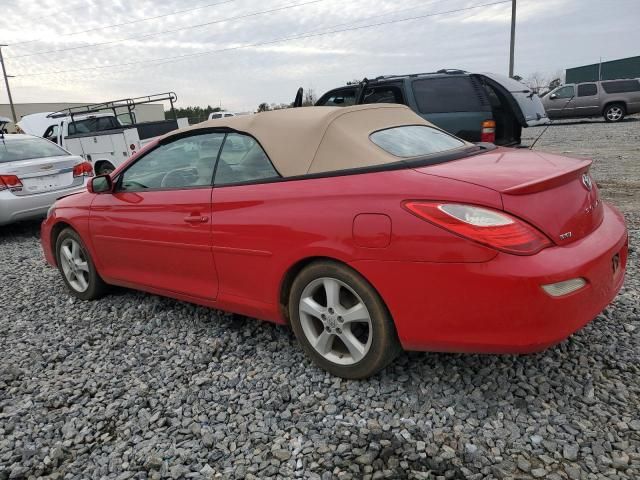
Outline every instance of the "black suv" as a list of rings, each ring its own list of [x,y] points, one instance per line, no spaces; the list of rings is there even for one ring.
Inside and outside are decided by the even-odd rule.
[[[316,102],[315,106],[345,106],[375,103],[395,103],[407,105],[419,115],[446,131],[471,142],[491,142],[501,145],[520,145],[522,127],[544,124],[550,122],[539,97],[524,84],[505,76],[489,73],[477,74],[464,71],[447,69],[431,73],[385,76],[381,76],[371,80],[365,79],[358,84],[344,86],[328,91]]]

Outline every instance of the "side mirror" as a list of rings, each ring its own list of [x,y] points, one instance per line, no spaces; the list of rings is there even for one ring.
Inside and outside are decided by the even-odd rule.
[[[553,93],[554,94],[551,94],[549,98],[553,100],[554,99],[558,98],[557,94]]]
[[[87,190],[91,193],[99,194],[102,193],[111,193],[113,190],[113,181],[109,175],[100,175],[90,179],[87,186]]]

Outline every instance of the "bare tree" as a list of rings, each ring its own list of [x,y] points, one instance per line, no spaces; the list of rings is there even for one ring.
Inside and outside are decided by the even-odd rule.
[[[564,80],[564,73],[561,69],[552,74],[548,73],[546,74],[538,72],[534,72],[524,79],[522,81],[537,94],[543,96],[551,90],[562,84]]]
[[[317,97],[313,89],[309,88],[305,90],[302,106],[314,106],[317,100]]]

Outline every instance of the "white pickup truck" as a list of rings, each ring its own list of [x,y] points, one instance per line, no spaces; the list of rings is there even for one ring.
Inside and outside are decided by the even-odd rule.
[[[157,137],[179,127],[176,119],[140,123],[136,123],[134,105],[169,100],[173,112],[173,103],[177,98],[174,92],[168,93],[69,108],[58,112],[45,112],[23,116],[17,125],[23,132],[46,138],[58,144],[73,154],[82,156],[92,164],[97,175],[109,173],[135,153],[143,146]]]

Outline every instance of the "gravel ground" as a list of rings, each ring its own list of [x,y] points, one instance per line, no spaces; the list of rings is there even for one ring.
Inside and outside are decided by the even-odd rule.
[[[309,364],[289,329],[150,295],[119,289],[98,302],[76,302],[67,295],[56,271],[44,266],[39,246],[37,222],[1,228],[0,235],[0,478],[139,478],[393,478],[640,479],[640,278],[637,245],[640,235],[640,216],[631,202],[624,205],[633,238],[626,284],[615,302],[590,325],[563,343],[540,354],[525,356],[496,356],[408,353],[374,378],[364,381],[346,381],[332,377]],[[629,129],[637,133],[640,123],[628,122],[618,126],[582,124],[551,127],[538,148],[584,150],[594,143],[595,175],[610,198],[608,172],[619,172],[618,154],[605,156],[589,132],[604,128],[627,139]],[[637,142],[622,155],[635,155],[636,166],[623,182],[639,181]],[[570,148],[559,145],[560,140],[573,138],[588,130],[590,139]]]
[[[605,198],[624,210],[640,213],[640,115],[634,115],[617,124],[609,124],[600,119],[572,120],[555,121],[547,130],[536,144],[534,149],[562,154],[593,159],[592,174],[600,186]],[[544,127],[522,129],[522,144],[531,145],[536,137],[541,133]]]

